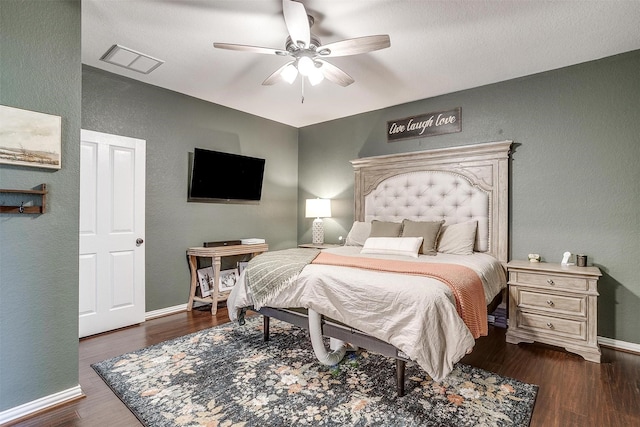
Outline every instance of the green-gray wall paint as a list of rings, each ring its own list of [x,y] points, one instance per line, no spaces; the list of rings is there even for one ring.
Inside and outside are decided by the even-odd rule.
[[[188,247],[201,246],[203,242],[253,237],[265,238],[271,249],[281,249],[297,245],[297,144],[298,132],[295,128],[163,89],[84,65],[82,81],[82,128],[146,140],[146,310],[150,311],[187,303],[190,278],[185,253]],[[195,147],[223,151],[266,159],[262,200],[256,204],[187,203],[188,155]]]
[[[57,171],[30,167],[0,165],[0,188],[30,189],[44,182],[49,186],[47,213],[40,215],[0,214],[0,411],[78,386],[78,236],[79,142],[81,117],[80,1],[28,1],[2,0],[0,6],[0,104],[55,115],[62,117],[62,169]]]
[[[640,343],[640,264],[636,260],[640,252],[640,123],[637,116],[640,109],[640,50],[527,77],[405,104],[302,128],[299,137],[299,209],[308,197],[330,197],[334,199],[334,218],[325,219],[325,241],[336,242],[339,235],[345,236],[353,220],[353,181],[350,160],[354,158],[510,139],[517,143],[511,166],[510,254],[512,259],[525,259],[529,252],[539,253],[548,261],[559,262],[564,251],[587,254],[591,263],[601,268],[603,275],[600,284],[598,335],[633,343]],[[386,123],[390,120],[462,106],[462,132],[454,134],[386,143]],[[298,231],[301,241],[310,241],[310,220],[299,216]]]
[[[63,118],[63,167],[59,171],[0,165],[0,188],[32,188],[44,182],[50,186],[49,213],[25,216],[0,215],[0,412],[78,385],[78,216],[80,111],[86,108],[85,128],[147,139],[147,311],[186,303],[185,280],[189,280],[183,250],[204,240],[234,238],[240,235],[265,236],[274,249],[294,246],[298,219],[298,241],[310,241],[310,220],[304,219],[303,199],[312,196],[334,197],[333,218],[326,220],[327,242],[347,233],[353,218],[353,181],[350,158],[507,139],[519,142],[512,164],[511,257],[522,258],[532,250],[555,262],[564,250],[583,251],[606,273],[600,284],[599,335],[639,344],[638,315],[640,311],[640,266],[634,259],[640,251],[640,167],[640,122],[636,118],[640,105],[640,52],[633,52],[534,76],[406,104],[296,130],[292,128],[89,68],[80,69],[80,2],[76,0],[0,0],[0,104],[58,115]],[[265,202],[254,206],[187,204],[186,199],[186,152],[202,143],[206,147],[231,150],[268,158]],[[386,144],[385,121],[461,105],[464,125],[462,133]],[[85,99],[81,100],[81,83],[87,84]]]

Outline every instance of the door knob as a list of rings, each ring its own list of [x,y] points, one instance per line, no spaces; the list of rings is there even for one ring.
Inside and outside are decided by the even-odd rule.
[[[141,238],[137,238],[136,241],[136,246],[139,246],[145,241]]]

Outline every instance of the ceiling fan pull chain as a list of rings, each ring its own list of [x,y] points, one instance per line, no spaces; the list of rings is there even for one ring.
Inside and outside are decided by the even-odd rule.
[[[304,80],[305,80],[303,76],[301,76],[301,86],[302,84],[301,93],[301,102],[303,105],[304,101]]]

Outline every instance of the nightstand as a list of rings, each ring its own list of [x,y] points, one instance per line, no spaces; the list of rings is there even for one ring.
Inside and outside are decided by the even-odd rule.
[[[509,326],[506,336],[506,342],[514,344],[536,341],[565,348],[567,351],[578,354],[588,361],[600,363],[601,354],[597,341],[597,283],[601,273],[597,267],[564,266],[557,263],[518,261],[512,261],[507,264],[509,292]]]
[[[335,244],[330,244],[326,243],[318,244],[310,243],[307,243],[303,244],[299,244],[298,247],[301,248],[306,248],[325,249],[334,248],[342,246],[343,245]]]

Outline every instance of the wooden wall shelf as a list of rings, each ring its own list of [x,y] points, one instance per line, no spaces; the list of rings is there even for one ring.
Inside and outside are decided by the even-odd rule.
[[[41,184],[39,189],[27,190],[5,189],[0,189],[0,194],[17,194],[41,196],[41,204],[33,206],[16,205],[14,206],[0,206],[0,213],[16,213],[39,214],[46,213],[46,197],[48,193],[46,184]]]

